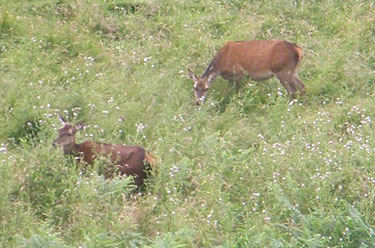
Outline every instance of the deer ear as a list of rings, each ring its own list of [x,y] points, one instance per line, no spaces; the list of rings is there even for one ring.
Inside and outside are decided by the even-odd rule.
[[[189,77],[195,81],[197,81],[197,77],[194,72],[190,69],[188,69],[188,73]]]
[[[57,113],[59,117],[60,122],[64,125],[66,122],[66,120],[58,113]]]
[[[216,77],[217,75],[215,73],[211,73],[208,77],[207,82],[207,87],[209,87],[211,83]]]
[[[76,127],[77,127],[77,130],[80,130],[84,128],[85,124],[84,122],[79,122],[81,123],[78,123]]]

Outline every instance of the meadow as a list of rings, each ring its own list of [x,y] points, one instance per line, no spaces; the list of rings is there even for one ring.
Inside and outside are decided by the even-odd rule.
[[[375,134],[374,130],[375,100],[375,2],[365,0],[340,1],[274,0],[247,1],[243,0],[90,0],[1,0],[0,15],[0,247],[279,247],[375,247]],[[279,39],[291,41],[302,47],[304,58],[299,68],[299,76],[307,88],[307,99],[289,99],[277,79],[260,82],[244,81],[240,94],[234,94],[225,80],[217,78],[208,92],[206,103],[200,106],[194,105],[193,82],[187,75],[188,67],[201,75],[218,49],[230,40],[261,40]],[[88,140],[115,144],[142,145],[157,157],[156,167],[143,190],[135,194],[132,178],[105,179],[101,172],[108,162],[100,159],[91,167],[84,169],[70,157],[64,156],[61,150],[50,146],[61,124],[56,113],[60,113],[71,123],[86,122],[86,129],[77,134],[77,142]]]

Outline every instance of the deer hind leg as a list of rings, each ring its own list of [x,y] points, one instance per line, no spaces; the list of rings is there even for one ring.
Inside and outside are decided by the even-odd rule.
[[[290,75],[286,74],[276,74],[276,76],[279,80],[282,85],[287,91],[288,94],[290,98],[294,98],[296,91],[297,91],[293,81]]]
[[[136,185],[139,187],[141,184],[142,186],[143,180],[144,179],[139,177],[139,176],[135,176],[137,177],[134,177],[135,186]]]
[[[236,94],[240,94],[239,93],[241,85],[241,77],[237,77],[233,79],[234,83],[234,87],[235,91]]]
[[[300,93],[300,94],[304,99],[306,96],[306,87],[300,80],[296,74],[293,79],[294,84]]]

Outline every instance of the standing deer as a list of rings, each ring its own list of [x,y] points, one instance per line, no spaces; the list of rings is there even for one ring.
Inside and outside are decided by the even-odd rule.
[[[289,97],[295,97],[297,88],[303,98],[306,94],[306,87],[300,80],[297,75],[298,71],[298,67],[303,57],[302,49],[294,43],[279,40],[273,41],[260,40],[258,41],[229,41],[220,49],[206,70],[201,77],[197,77],[189,68],[188,71],[189,77],[194,80],[195,102],[199,104],[204,101],[207,92],[213,80],[218,76],[235,83],[237,93],[239,89],[239,83],[243,76],[247,76],[256,81],[262,81],[276,76],[282,85],[287,90]]]
[[[111,163],[117,167],[121,175],[130,175],[134,176],[135,185],[140,186],[147,177],[146,166],[153,166],[155,159],[140,146],[131,146],[121,145],[105,144],[92,141],[86,141],[80,144],[75,144],[75,138],[76,132],[84,127],[84,123],[81,122],[76,125],[71,124],[67,122],[59,115],[59,118],[63,125],[58,131],[58,137],[53,141],[52,145],[62,147],[64,155],[73,154],[77,156],[79,161],[82,159],[88,164],[93,164],[93,161],[99,156],[105,157],[111,161]]]

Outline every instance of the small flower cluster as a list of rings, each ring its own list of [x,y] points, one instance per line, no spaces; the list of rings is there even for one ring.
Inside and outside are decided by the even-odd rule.
[[[135,124],[135,125],[137,128],[137,133],[143,132],[143,131],[145,127],[143,123],[138,123],[140,124]]]
[[[2,153],[6,154],[8,150],[5,144],[3,143],[2,142],[0,149],[0,153]]]
[[[178,116],[174,116],[173,120],[176,121],[181,120],[179,121],[184,122],[184,118],[180,113]]]
[[[172,179],[179,171],[179,167],[177,165],[173,165],[170,169],[169,175]]]
[[[84,60],[86,61],[85,65],[89,67],[90,67],[94,64],[93,63],[95,60],[93,57],[89,56],[84,56]]]
[[[149,61],[153,58],[150,56],[148,57],[146,57],[143,59],[145,67],[147,65],[148,61]],[[151,64],[151,67],[153,68],[156,66],[153,64]]]

